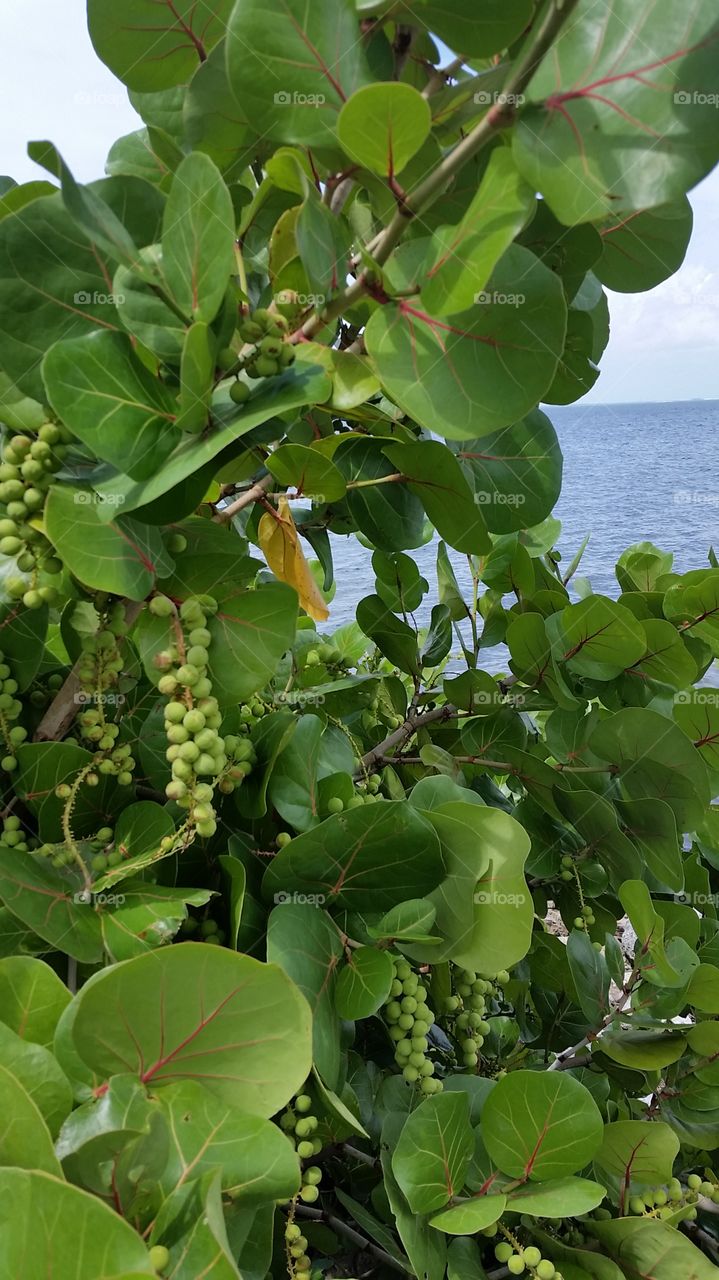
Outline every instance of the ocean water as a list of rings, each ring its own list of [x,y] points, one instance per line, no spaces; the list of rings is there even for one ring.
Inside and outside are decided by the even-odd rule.
[[[564,457],[563,488],[554,515],[563,522],[557,545],[567,566],[586,533],[592,535],[578,574],[589,578],[594,592],[616,596],[619,592],[613,568],[619,556],[629,545],[647,539],[674,555],[674,569],[680,572],[707,566],[707,551],[713,544],[719,555],[719,400],[666,403],[554,406],[545,409],[556,429]],[[353,538],[333,537],[337,589],[326,630],[352,620],[357,602],[375,589],[370,553]],[[411,551],[431,589],[416,619],[425,624],[431,604],[436,602],[435,543]],[[469,588],[470,580],[465,557],[451,555],[461,587]],[[498,648],[484,664],[493,671],[505,668],[506,652]]]

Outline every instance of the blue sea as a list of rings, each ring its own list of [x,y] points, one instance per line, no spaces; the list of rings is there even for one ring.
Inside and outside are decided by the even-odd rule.
[[[594,592],[616,596],[619,592],[613,568],[621,552],[634,543],[648,539],[674,555],[674,570],[681,572],[707,566],[708,549],[713,545],[719,555],[719,401],[553,406],[544,409],[555,425],[564,457],[563,491],[554,513],[563,525],[557,545],[567,566],[587,532],[591,537],[578,574],[589,579]],[[327,630],[352,620],[357,602],[375,589],[370,554],[355,538],[333,538],[337,589]],[[430,584],[429,605],[436,601],[435,543],[410,552]],[[460,585],[469,589],[470,580],[465,557],[452,555]],[[500,649],[484,665],[495,670],[504,668],[507,656]],[[418,611],[417,621],[426,623],[428,610]]]

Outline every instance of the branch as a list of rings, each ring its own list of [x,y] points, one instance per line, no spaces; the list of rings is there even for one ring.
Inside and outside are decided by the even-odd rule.
[[[242,494],[230,505],[217,512],[213,518],[215,522],[222,523],[228,522],[239,512],[253,503],[262,499],[274,482],[274,477],[269,473]]]
[[[361,757],[355,778],[361,778],[368,772],[375,768],[384,756],[395,747],[402,745],[412,737],[416,731],[426,725],[440,721],[454,718],[459,714],[458,709],[450,704],[425,713],[418,713],[410,715],[401,726],[371,750]]]
[[[310,1208],[303,1205],[297,1205],[295,1211],[296,1216],[323,1221],[337,1233],[344,1236],[360,1248],[372,1254],[379,1259],[386,1265],[406,1275],[407,1273],[403,1265],[384,1250],[370,1241],[334,1215],[323,1211]]]
[[[78,711],[78,695],[82,687],[77,673],[78,660],[45,713],[36,729],[33,740],[38,742],[59,740],[65,735]],[[126,601],[125,621],[129,627],[136,619],[143,607],[144,602]]]
[[[603,1019],[599,1028],[595,1031],[590,1032],[575,1044],[559,1054],[547,1068],[548,1071],[563,1070],[570,1066],[576,1056],[583,1049],[600,1038],[602,1033],[606,1029],[616,1016],[624,1010],[630,998],[638,977],[638,972],[635,968],[631,973],[624,986],[619,1000],[613,1005]]]

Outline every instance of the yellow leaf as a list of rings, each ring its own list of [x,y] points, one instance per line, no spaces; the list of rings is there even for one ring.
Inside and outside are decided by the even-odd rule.
[[[292,517],[289,504],[286,498],[280,496],[277,516],[270,512],[265,512],[259,521],[258,534],[259,544],[269,567],[276,577],[293,587],[298,594],[301,607],[314,621],[325,621],[329,616],[329,611],[316,583],[302,549],[298,533]]]

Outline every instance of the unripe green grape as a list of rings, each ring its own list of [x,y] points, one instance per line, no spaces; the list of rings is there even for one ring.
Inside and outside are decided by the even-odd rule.
[[[166,696],[171,696],[175,694],[178,688],[178,680],[174,675],[168,674],[164,674],[158,682],[158,689],[160,693]]]
[[[406,1082],[411,1084],[415,1083],[420,1079],[419,1072],[414,1066],[408,1065],[403,1068],[402,1074]]]
[[[692,1190],[699,1190],[702,1184],[702,1179],[699,1175],[692,1173],[687,1178],[687,1186]]]
[[[544,1259],[537,1264],[536,1272],[537,1280],[553,1280],[558,1274],[552,1262],[548,1259]]]
[[[159,1245],[154,1245],[149,1250],[149,1258],[150,1264],[155,1272],[159,1274],[166,1268],[170,1260],[170,1255],[169,1251],[165,1246]]]
[[[314,1147],[312,1142],[307,1140],[301,1140],[297,1146],[297,1152],[300,1159],[308,1159],[312,1157],[314,1153]]]
[[[524,1260],[519,1255],[512,1255],[507,1262],[507,1268],[511,1275],[523,1275],[526,1269]]]
[[[494,1255],[496,1260],[501,1263],[506,1264],[513,1255],[514,1251],[513,1247],[507,1242],[502,1242],[494,1247]]]
[[[540,1250],[534,1246],[528,1246],[523,1249],[522,1256],[525,1262],[525,1264],[531,1267],[536,1267],[541,1260],[542,1256]]]

